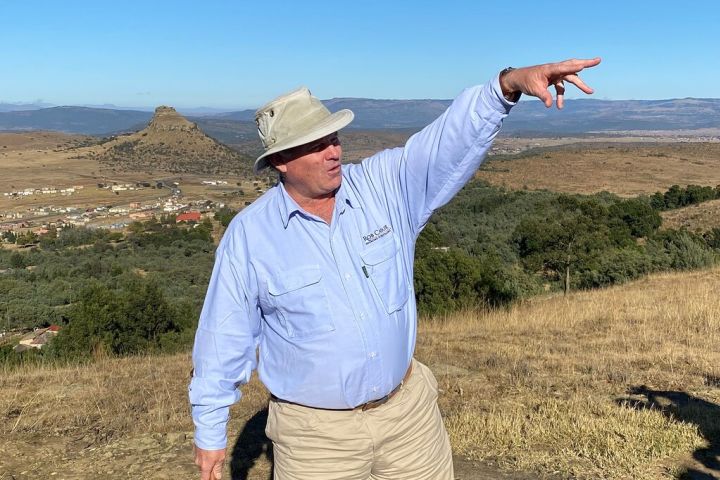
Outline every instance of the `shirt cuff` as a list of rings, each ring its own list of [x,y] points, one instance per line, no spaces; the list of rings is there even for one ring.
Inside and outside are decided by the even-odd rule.
[[[502,113],[506,114],[509,113],[510,109],[518,103],[516,102],[512,102],[506,99],[502,92],[499,79],[500,75],[498,74],[491,82],[493,94],[489,100],[492,106]]]
[[[206,450],[220,450],[226,448],[227,444],[227,430],[225,425],[221,428],[214,428],[204,427],[196,425],[194,437],[194,442],[197,447]]]

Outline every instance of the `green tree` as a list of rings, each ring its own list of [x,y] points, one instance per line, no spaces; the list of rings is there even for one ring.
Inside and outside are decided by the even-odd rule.
[[[37,243],[38,239],[38,235],[31,231],[26,232],[17,234],[16,241],[17,244],[23,246],[35,243]]]
[[[618,201],[610,207],[610,215],[619,219],[628,226],[631,235],[636,238],[648,237],[655,233],[662,223],[662,219],[658,212],[652,208],[649,202],[639,198]]]
[[[220,222],[223,227],[227,227],[231,221],[238,212],[226,206],[224,206],[217,210],[214,216],[214,219]]]
[[[176,312],[171,306],[157,283],[139,278],[134,278],[123,283],[118,290],[98,282],[87,288],[82,294],[79,302],[68,313],[69,323],[51,344],[51,354],[56,357],[69,358],[86,358],[99,348],[117,355],[135,354],[160,349],[164,334],[180,332],[183,322],[176,321]]]
[[[23,255],[17,252],[13,252],[10,257],[10,267],[16,269],[21,269],[26,267],[27,265],[25,258]]]
[[[527,267],[535,271],[549,273],[563,281],[565,294],[569,293],[571,286],[571,272],[589,268],[600,252],[611,245],[608,225],[602,221],[605,213],[603,206],[595,201],[581,202],[570,197],[559,197],[558,202],[561,208],[557,216],[550,218],[529,217],[519,224],[514,233],[514,242],[520,256]]]

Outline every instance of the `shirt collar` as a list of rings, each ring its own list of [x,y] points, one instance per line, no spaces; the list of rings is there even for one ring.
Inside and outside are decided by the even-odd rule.
[[[278,186],[280,193],[280,198],[278,202],[279,213],[284,226],[282,227],[287,228],[291,216],[295,213],[301,211],[301,209],[288,193],[285,188],[282,182],[278,182]]]
[[[343,180],[336,194],[336,198],[335,208],[341,213],[345,212],[346,205],[353,209],[362,208],[362,204],[357,193],[349,185],[348,179],[343,176]],[[301,208],[289,194],[286,190],[282,182],[278,182],[278,186],[280,190],[280,198],[278,202],[279,213],[284,226],[282,227],[287,228],[291,217],[295,214],[304,212]]]
[[[353,209],[362,209],[362,204],[356,191],[352,188],[351,184],[345,176],[343,176],[343,180],[336,194],[336,208],[340,208],[340,213],[344,212],[346,205]]]

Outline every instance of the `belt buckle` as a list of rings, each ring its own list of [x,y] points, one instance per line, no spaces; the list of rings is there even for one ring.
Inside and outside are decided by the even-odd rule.
[[[385,396],[375,400],[364,403],[366,404],[359,405],[356,409],[363,411],[378,407],[386,403],[396,394],[401,390],[406,382],[409,378],[412,371],[412,362],[411,364],[406,372],[405,376],[397,386],[390,392]]]
[[[390,393],[382,398],[367,402],[359,407],[361,411],[365,411],[378,407],[382,405],[388,401],[391,395]]]

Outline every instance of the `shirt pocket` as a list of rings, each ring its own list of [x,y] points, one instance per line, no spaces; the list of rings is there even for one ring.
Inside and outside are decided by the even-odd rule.
[[[407,302],[409,295],[408,281],[404,273],[399,243],[391,232],[373,243],[360,254],[366,272],[387,312],[392,313],[401,309]]]
[[[285,271],[281,274],[268,278],[268,298],[277,313],[279,322],[284,329],[288,338],[305,339],[335,330],[328,299],[322,279],[322,271],[318,265],[309,265]]]

